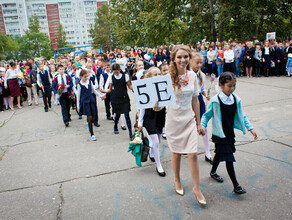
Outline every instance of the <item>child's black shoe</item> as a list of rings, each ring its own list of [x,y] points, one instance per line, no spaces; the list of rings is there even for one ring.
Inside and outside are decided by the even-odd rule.
[[[218,182],[222,183],[223,181],[224,183],[224,179],[217,174],[215,172],[214,174],[210,172],[210,174],[211,178],[212,178]]]
[[[238,194],[245,194],[246,192],[247,191],[240,186],[236,186],[238,187],[235,187],[233,193]]]

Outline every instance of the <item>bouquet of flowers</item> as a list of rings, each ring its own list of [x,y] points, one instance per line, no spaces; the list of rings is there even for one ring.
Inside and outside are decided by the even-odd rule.
[[[215,78],[216,77],[215,74],[212,73],[210,79],[210,83],[209,87],[207,91],[207,94],[210,95],[211,89],[213,85]]]
[[[61,96],[65,88],[66,87],[62,84],[60,84],[57,92],[58,92],[58,95]]]
[[[74,99],[75,101],[76,97],[74,93],[75,92],[71,92],[71,95],[70,97],[73,101]]]
[[[142,134],[141,130],[137,130],[133,135],[134,139],[132,142],[132,143],[136,143],[141,144],[143,142],[142,139]]]

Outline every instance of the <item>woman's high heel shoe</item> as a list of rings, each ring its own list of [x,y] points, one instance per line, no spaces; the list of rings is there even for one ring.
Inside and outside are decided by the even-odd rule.
[[[181,196],[185,195],[184,194],[184,189],[182,188],[183,189],[178,190],[180,189],[175,189],[176,193]]]
[[[175,190],[178,195],[183,196],[184,194],[184,189],[183,188],[179,189],[176,188],[176,183],[175,185]]]
[[[193,188],[193,191],[197,200],[200,205],[205,205],[203,206],[207,205],[206,198],[205,200],[204,195],[202,200],[199,200]]]

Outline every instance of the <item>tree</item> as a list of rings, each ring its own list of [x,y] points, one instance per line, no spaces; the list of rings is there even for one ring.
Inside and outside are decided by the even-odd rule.
[[[56,36],[57,48],[65,48],[69,46],[68,42],[66,40],[66,32],[65,32],[61,23],[59,23],[58,28],[58,35]]]
[[[112,21],[111,19],[109,6],[106,4],[102,4],[102,5],[97,11],[95,17],[95,22],[93,26],[91,27],[90,32],[90,36],[92,37],[94,45],[95,44],[101,44],[104,50],[105,49],[111,49],[111,48],[116,46],[116,39],[115,35],[114,26],[112,25]]]
[[[51,58],[53,55],[52,47],[51,46],[51,42],[48,36],[43,33],[39,32],[40,33],[33,32],[32,33],[28,33],[21,38],[21,44],[20,49],[21,55],[23,58],[27,58],[43,56],[47,58]]]
[[[35,14],[34,13],[30,19],[28,30],[30,32],[40,32],[40,26],[38,16]]]
[[[1,32],[0,35],[0,59],[10,59],[14,57],[11,57],[11,54],[13,54],[13,52],[18,50],[19,49],[19,45],[16,40],[14,40],[11,36],[3,35]]]
[[[28,30],[27,30],[25,35],[24,35],[19,39],[20,47],[19,55],[22,59],[25,58],[37,57],[42,56],[47,58],[51,58],[53,56],[53,52],[50,39],[47,35],[41,32],[40,31],[40,27],[38,17],[34,15],[30,18],[30,22]]]

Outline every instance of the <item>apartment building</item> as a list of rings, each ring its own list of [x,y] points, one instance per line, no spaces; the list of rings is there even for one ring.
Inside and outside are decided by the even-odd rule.
[[[22,36],[28,28],[30,18],[33,14],[37,15],[40,22],[40,31],[48,35],[51,39],[53,48],[56,48],[56,36],[58,32],[58,24],[61,23],[65,30],[68,43],[73,46],[92,44],[92,39],[89,35],[90,26],[94,23],[95,14],[98,8],[103,4],[108,4],[108,0],[34,0],[1,0],[0,5],[0,29],[1,33],[14,36]]]

